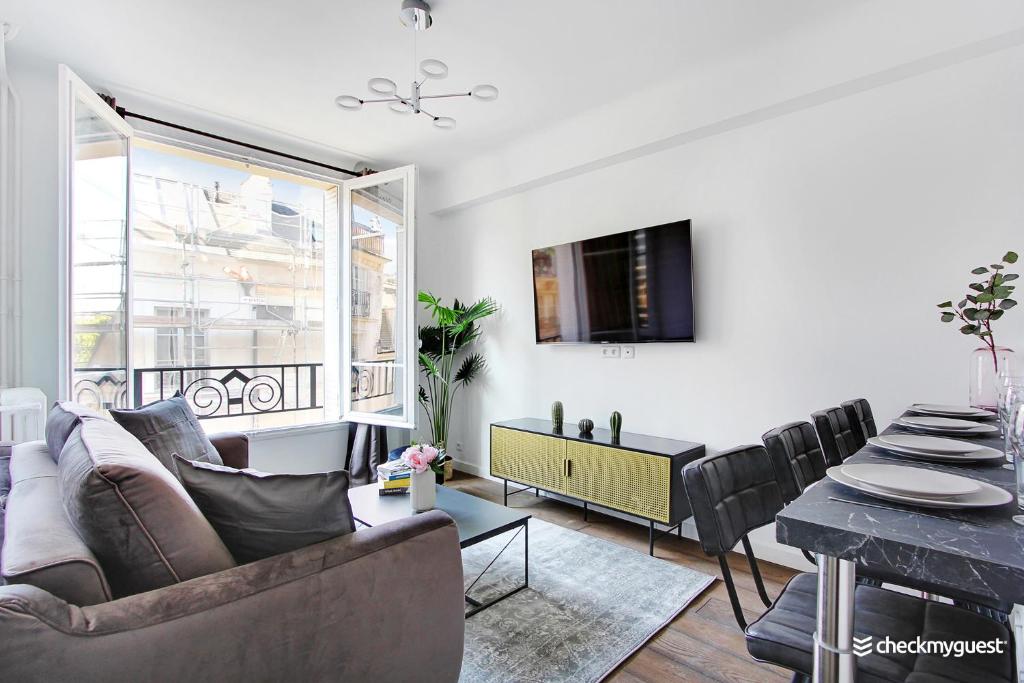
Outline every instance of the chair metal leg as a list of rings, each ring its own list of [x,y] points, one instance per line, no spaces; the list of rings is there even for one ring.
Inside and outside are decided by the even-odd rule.
[[[725,555],[719,555],[718,559],[725,583],[727,591],[734,614],[734,616],[741,630],[745,631],[747,626],[732,577]]]
[[[757,562],[747,535],[744,535],[741,539],[745,554],[752,573],[757,591],[761,600],[766,607],[772,607],[772,602],[767,593]]]
[[[854,622],[855,563],[817,553],[816,557],[818,569],[816,632],[814,636],[813,683],[854,683],[856,672],[856,662],[852,651]]]

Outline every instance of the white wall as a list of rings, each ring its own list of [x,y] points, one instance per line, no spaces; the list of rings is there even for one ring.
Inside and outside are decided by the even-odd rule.
[[[935,303],[958,296],[966,287],[971,267],[996,261],[1010,248],[1024,253],[1024,128],[1024,50],[1018,41],[976,57],[970,56],[807,106],[612,163],[506,193],[495,184],[479,204],[445,211],[421,219],[419,251],[420,286],[446,297],[494,296],[504,307],[502,317],[486,326],[483,350],[491,366],[486,379],[465,398],[452,441],[463,442],[462,468],[487,473],[489,422],[524,416],[548,416],[551,401],[563,400],[567,423],[587,415],[603,426],[614,409],[622,412],[625,430],[703,442],[712,450],[758,441],[763,431],[849,398],[867,396],[882,424],[912,401],[966,402],[967,362],[974,340],[939,322]],[[602,360],[594,346],[551,347],[534,345],[530,252],[532,248],[687,218],[693,219],[697,343],[638,345],[635,360]],[[998,325],[997,341],[1024,349],[1024,313],[1012,310]],[[762,551],[778,560],[796,555],[773,544],[770,529],[759,536]],[[507,156],[496,152],[491,177],[502,177]],[[440,187],[438,196],[457,197],[459,188]],[[549,157],[560,153],[556,138],[547,146]],[[447,181],[456,183],[466,169],[454,169]],[[644,112],[637,108],[633,125],[644,126]]]

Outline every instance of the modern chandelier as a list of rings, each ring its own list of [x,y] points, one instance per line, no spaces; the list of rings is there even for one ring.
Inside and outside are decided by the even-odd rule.
[[[422,100],[468,97],[481,101],[492,101],[498,98],[498,90],[494,85],[484,84],[474,86],[468,91],[427,95],[420,90],[428,80],[441,80],[448,76],[448,66],[439,59],[425,59],[419,62],[418,68],[421,78],[412,82],[410,96],[399,95],[397,84],[391,79],[380,77],[370,78],[367,85],[370,92],[377,97],[361,98],[350,95],[340,95],[335,100],[336,106],[347,111],[358,111],[366,104],[387,103],[392,111],[399,114],[423,114],[431,118],[435,127],[449,131],[456,127],[456,121],[453,117],[435,115],[423,109]],[[427,30],[433,23],[429,4],[423,0],[403,0],[400,15],[403,24],[415,32]]]

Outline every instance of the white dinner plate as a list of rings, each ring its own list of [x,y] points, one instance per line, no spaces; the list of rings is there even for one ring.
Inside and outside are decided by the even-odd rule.
[[[906,416],[898,419],[906,423],[921,426],[925,426],[949,429],[960,429],[969,430],[974,429],[980,426],[977,422],[949,417],[925,416]]]
[[[949,463],[969,464],[982,462],[999,461],[1005,461],[1005,456],[1002,451],[984,446],[975,446],[976,450],[960,453],[941,453],[915,449],[891,444],[881,440],[881,437],[873,437],[868,439],[868,444],[882,449],[892,454],[913,459]]]
[[[956,436],[974,436],[998,433],[998,426],[988,424],[968,423],[971,427],[953,426],[944,426],[938,423],[924,422],[935,420],[948,420],[952,422],[968,422],[959,420],[950,420],[946,418],[924,417],[905,417],[896,419],[895,424],[902,427],[927,433],[951,435]]]
[[[979,492],[981,488],[977,481],[965,477],[922,468],[896,465],[862,463],[862,464],[841,465],[843,474],[862,483],[887,492],[919,498],[944,499],[959,497]]]
[[[887,445],[919,451],[948,454],[966,453],[979,449],[977,444],[953,439],[920,435],[898,434],[882,434],[875,438]]]
[[[837,466],[828,469],[826,474],[832,480],[873,497],[893,502],[932,508],[957,509],[1000,506],[1011,502],[1014,498],[1010,492],[985,482],[978,482],[982,489],[976,493],[957,498],[945,499],[937,499],[917,498],[900,494],[895,494],[878,489],[848,477],[840,471],[843,466]]]
[[[913,404],[909,409],[915,412],[940,416],[971,418],[986,418],[996,416],[993,412],[984,409],[966,406],[961,406],[938,404]]]

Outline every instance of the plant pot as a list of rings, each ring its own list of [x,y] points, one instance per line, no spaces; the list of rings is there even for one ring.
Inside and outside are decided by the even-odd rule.
[[[432,470],[428,469],[424,472],[420,473],[413,472],[411,475],[410,492],[410,500],[412,508],[414,512],[423,512],[434,508],[436,501],[436,481],[435,474]]]
[[[448,481],[453,478],[454,470],[454,464],[453,460],[449,459],[444,462],[443,481]]]
[[[1004,347],[996,347],[994,357],[992,350],[986,347],[979,347],[972,352],[970,362],[969,404],[973,407],[994,411],[998,410],[999,400],[999,394],[1002,389],[1000,372],[1014,362],[1014,350]]]

